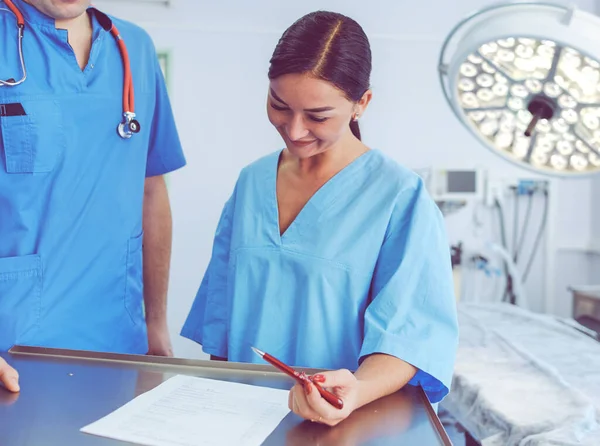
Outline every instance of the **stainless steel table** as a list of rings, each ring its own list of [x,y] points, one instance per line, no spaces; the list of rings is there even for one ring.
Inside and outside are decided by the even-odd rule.
[[[0,355],[18,369],[20,375],[21,393],[11,394],[0,386],[0,446],[113,446],[131,444],[80,433],[80,428],[103,417],[140,394],[151,389],[172,376],[180,374],[286,389],[294,384],[290,378],[274,370],[271,366],[144,356],[108,354],[78,351],[25,347],[17,347]],[[401,391],[363,407],[337,426],[332,428],[303,420],[291,412],[265,441],[264,445],[420,445],[452,445],[421,388],[407,387]]]

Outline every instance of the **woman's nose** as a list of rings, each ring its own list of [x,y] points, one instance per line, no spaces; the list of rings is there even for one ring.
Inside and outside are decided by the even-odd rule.
[[[285,128],[288,138],[293,141],[299,140],[303,138],[308,135],[309,131],[305,125],[302,116],[293,116],[290,121]]]

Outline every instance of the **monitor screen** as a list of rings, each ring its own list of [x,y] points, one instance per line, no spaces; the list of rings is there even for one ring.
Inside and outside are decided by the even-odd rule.
[[[477,184],[476,171],[472,170],[468,170],[464,171],[447,171],[447,193],[477,193]]]

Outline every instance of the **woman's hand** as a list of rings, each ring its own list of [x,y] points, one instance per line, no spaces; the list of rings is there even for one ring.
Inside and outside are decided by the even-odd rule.
[[[335,408],[322,398],[315,386],[309,382],[305,384],[296,384],[290,391],[288,404],[290,409],[298,415],[308,420],[332,426],[336,425],[348,417],[353,411],[359,407],[359,401],[360,381],[348,370],[343,369],[338,371],[325,372],[309,377],[309,380],[328,390],[342,399],[344,405],[341,410]]]
[[[288,404],[290,409],[298,415],[308,420],[332,426],[336,425],[345,419],[355,410],[373,401],[396,392],[410,381],[418,370],[410,364],[398,358],[385,354],[371,354],[364,359],[355,374],[345,369],[317,374],[308,379],[327,389],[342,399],[344,405],[343,409],[338,410],[321,397],[314,385],[308,382],[304,385],[296,384],[290,391]]]

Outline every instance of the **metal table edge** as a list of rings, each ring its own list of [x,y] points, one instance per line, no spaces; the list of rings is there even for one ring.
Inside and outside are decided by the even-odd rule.
[[[145,355],[110,353],[82,350],[75,350],[25,346],[16,345],[7,351],[10,355],[20,356],[51,357],[57,358],[107,362],[126,364],[137,364],[153,366],[170,366],[218,369],[241,371],[257,372],[281,375],[284,375],[269,364],[236,363],[236,362],[181,358]],[[306,372],[317,373],[321,369],[313,369],[305,368],[301,370]]]
[[[442,423],[427,396],[423,388],[419,387],[419,393],[424,403],[428,416],[438,435],[441,441],[444,446],[454,446],[443,426]]]
[[[255,372],[268,374],[285,375],[268,364],[257,364],[182,358],[142,355],[97,352],[84,350],[73,350],[15,345],[8,350],[9,354],[17,356],[52,357],[58,358],[108,362],[127,364],[140,364],[152,366],[175,366],[195,368],[205,368]],[[452,443],[424,390],[418,386],[418,391],[428,416],[443,446],[452,446]],[[300,370],[312,374],[322,371],[324,369],[298,368]]]

